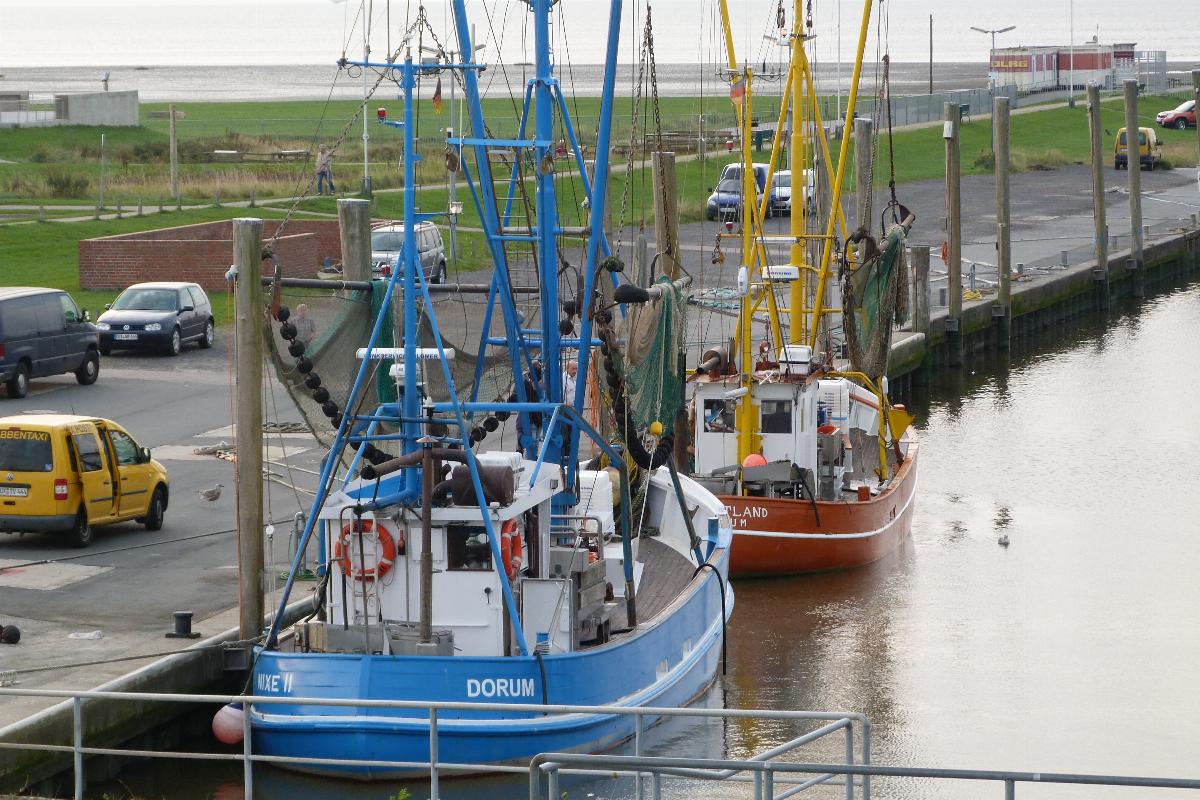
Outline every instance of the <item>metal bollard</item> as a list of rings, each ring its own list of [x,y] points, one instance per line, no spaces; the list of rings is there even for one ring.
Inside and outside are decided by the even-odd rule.
[[[174,628],[173,632],[165,634],[165,638],[173,638],[192,639],[199,638],[201,633],[191,631],[191,625],[194,614],[190,611],[178,611],[173,613],[174,619]]]
[[[1016,269],[1018,275],[1025,275],[1025,264],[1022,262],[1018,262],[1017,265],[1017,271]]]
[[[1061,258],[1061,265],[1064,269],[1069,266],[1069,250],[1060,250]]]
[[[976,290],[976,264],[972,263],[970,266],[969,277],[969,288],[972,292]]]
[[[939,288],[939,306],[944,307],[948,305],[948,288]]]
[[[1144,225],[1142,231],[1143,229],[1143,241],[1144,241],[1150,238],[1150,225]]]

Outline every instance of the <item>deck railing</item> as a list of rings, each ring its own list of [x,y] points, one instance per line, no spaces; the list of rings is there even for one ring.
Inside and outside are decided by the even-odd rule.
[[[483,772],[525,774],[532,768],[519,765],[448,763],[439,760],[439,711],[526,712],[553,714],[608,714],[634,717],[633,757],[643,757],[645,731],[661,719],[733,719],[816,724],[820,726],[749,758],[748,763],[766,763],[826,737],[840,734],[844,740],[845,767],[870,763],[870,725],[866,716],[860,713],[687,708],[400,701],[262,696],[200,695],[159,693],[0,688],[0,696],[57,698],[70,702],[73,714],[71,744],[0,741],[0,749],[72,754],[75,798],[82,800],[86,783],[84,756],[102,756],[243,762],[244,798],[253,798],[253,765],[372,767],[428,772],[431,800],[439,799],[439,778],[444,773],[472,773]],[[430,761],[383,761],[379,760],[285,757],[253,753],[250,710],[274,705],[302,705],[425,711],[429,721]],[[85,742],[85,701],[154,702],[220,706],[237,702],[244,706],[242,751],[238,753],[187,752],[87,746]],[[655,770],[619,769],[615,774],[632,779],[635,797],[643,798],[646,785],[659,786]],[[844,783],[848,800],[854,798],[856,785],[861,787],[863,799],[870,800],[869,778],[841,778],[831,770],[818,781]],[[552,769],[555,782],[562,774],[612,777],[614,770],[560,765]],[[720,780],[758,784],[758,778],[746,770],[732,770]]]

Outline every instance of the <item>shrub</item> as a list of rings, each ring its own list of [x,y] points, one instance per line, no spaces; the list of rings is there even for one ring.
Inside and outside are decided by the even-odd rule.
[[[47,147],[43,144],[37,147],[30,157],[30,161],[34,163],[47,163],[50,159],[50,153]]]
[[[86,174],[73,172],[56,168],[50,168],[45,175],[45,180],[48,191],[51,196],[57,198],[76,198],[85,196],[90,184],[90,179]]]

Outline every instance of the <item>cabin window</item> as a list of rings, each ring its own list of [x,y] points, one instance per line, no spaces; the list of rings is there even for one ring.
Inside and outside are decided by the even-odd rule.
[[[764,400],[761,404],[761,418],[760,429],[763,434],[790,434],[792,430],[792,414],[793,404],[791,400]]]
[[[482,526],[470,526],[460,525],[447,527],[447,570],[452,571],[488,571],[492,569],[492,556],[486,529]]]
[[[83,472],[99,471],[105,467],[99,444],[95,436],[89,432],[82,434],[74,434],[72,438],[78,451]]]
[[[733,400],[718,399],[704,400],[703,412],[704,416],[704,432],[727,433],[735,432],[735,418],[736,404]]]

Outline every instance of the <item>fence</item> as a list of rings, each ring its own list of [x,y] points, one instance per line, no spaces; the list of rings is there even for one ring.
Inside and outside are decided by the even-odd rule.
[[[643,707],[400,701],[262,696],[199,695],[183,694],[0,688],[0,696],[48,697],[69,700],[73,709],[72,744],[0,742],[0,749],[72,754],[75,799],[83,800],[85,781],[84,756],[95,755],[127,757],[243,762],[244,798],[253,798],[253,765],[257,763],[302,766],[382,767],[428,771],[431,800],[440,800],[439,779],[443,772],[477,773],[482,772],[525,774],[529,768],[517,765],[449,763],[438,761],[439,711],[514,711],[553,714],[609,714],[635,717],[634,757],[642,757],[643,732],[661,719],[746,719],[784,723],[826,723],[747,759],[747,763],[762,764],[829,736],[844,734],[845,766],[855,766],[857,752],[861,752],[861,764],[870,764],[870,721],[861,713]],[[253,754],[251,716],[254,706],[309,705],[375,709],[404,709],[426,711],[429,721],[430,761],[391,761],[288,757]],[[180,752],[84,746],[84,713],[86,700],[107,700],[149,703],[211,704],[216,707],[236,702],[244,705],[242,753]],[[654,774],[652,770],[635,770],[618,771],[619,776],[631,778],[637,798],[643,797],[643,777]],[[853,800],[855,785],[861,785],[863,800],[869,800],[869,776],[857,783],[852,776],[844,779],[847,800]],[[559,769],[556,774],[613,776],[613,770]],[[722,778],[738,782],[754,781],[739,770]],[[839,773],[830,770],[822,782],[834,781]]]

